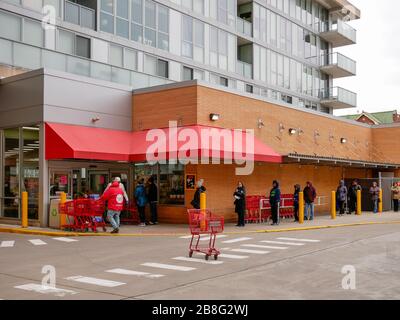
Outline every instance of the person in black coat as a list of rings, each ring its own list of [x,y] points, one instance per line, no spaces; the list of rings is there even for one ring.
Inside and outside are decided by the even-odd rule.
[[[279,182],[276,180],[273,181],[273,186],[270,192],[269,199],[269,200],[271,207],[272,225],[279,225],[279,208],[281,197],[281,192],[279,186]]]
[[[194,209],[200,209],[200,194],[206,191],[206,189],[203,185],[204,181],[203,179],[200,179],[197,184],[197,188],[195,193],[194,196],[193,200],[191,201],[191,205],[192,205]]]
[[[244,227],[245,225],[244,217],[245,215],[245,211],[246,207],[245,202],[246,193],[245,188],[242,182],[238,182],[238,185],[233,195],[235,199],[234,203],[235,207],[235,211],[238,215],[238,222],[237,227]]]
[[[293,206],[294,204],[294,212],[295,222],[298,222],[299,220],[299,194],[301,190],[301,186],[298,184],[297,183],[294,187],[294,193],[293,197],[294,201]]]
[[[158,215],[157,211],[158,197],[158,189],[154,181],[154,177],[150,177],[148,181],[147,196],[150,207],[151,215],[151,220],[150,224],[153,225],[158,224]]]

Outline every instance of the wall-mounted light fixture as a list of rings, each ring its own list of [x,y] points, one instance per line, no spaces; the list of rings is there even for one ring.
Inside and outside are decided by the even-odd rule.
[[[220,114],[211,113],[210,116],[210,120],[213,121],[218,121],[220,118]]]
[[[341,138],[340,141],[342,144],[346,144],[347,143],[347,139],[345,138]]]
[[[258,124],[257,124],[259,129],[263,128],[265,125],[262,119],[258,119]]]
[[[289,131],[289,135],[295,135],[297,133],[297,129],[293,128],[290,128]]]
[[[101,120],[100,119],[99,117],[95,117],[91,119],[92,123],[95,123]]]

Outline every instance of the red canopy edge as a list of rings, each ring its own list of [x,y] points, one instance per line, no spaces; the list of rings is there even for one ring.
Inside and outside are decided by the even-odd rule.
[[[146,138],[151,130],[133,132],[55,123],[45,123],[45,154],[47,160],[76,159],[111,161],[120,161],[143,162],[148,160],[147,151],[154,142]],[[242,131],[241,141],[233,141],[236,137],[240,137],[240,132],[229,129],[228,139],[232,139],[232,144],[223,144],[223,140],[217,140],[220,144],[217,149],[210,148],[210,141],[204,141],[201,137],[202,132],[209,130],[217,134],[222,133],[223,128],[210,127],[198,125],[179,127],[172,131],[168,128],[159,129],[158,133],[162,136],[161,142],[165,143],[167,150],[158,150],[160,154],[156,154],[158,160],[178,160],[178,154],[188,141],[170,141],[169,134],[175,132],[180,133],[183,129],[188,129],[197,136],[197,143],[190,152],[191,158],[188,153],[184,158],[189,160],[192,158],[200,160],[202,155],[207,158],[214,157],[227,160],[238,159],[250,161],[281,163],[283,158],[271,148],[255,137],[246,135],[252,134]],[[246,151],[246,138],[253,139],[254,143],[254,151],[246,154],[234,153],[233,144],[241,145],[242,149]],[[202,145],[209,146],[201,149]],[[151,132],[153,135],[157,130]]]

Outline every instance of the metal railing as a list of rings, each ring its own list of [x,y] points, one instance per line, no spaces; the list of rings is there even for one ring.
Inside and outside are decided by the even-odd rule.
[[[336,65],[340,68],[350,72],[352,74],[356,74],[356,61],[353,60],[339,53],[331,53],[329,54],[325,54],[321,56],[321,66],[327,66]]]
[[[82,27],[88,28],[94,30],[95,30],[96,12],[95,10],[75,3],[69,1],[65,1],[64,14],[64,20],[68,22],[73,23]]]
[[[243,77],[251,79],[252,77],[252,64],[247,63],[239,60],[237,60],[237,65],[236,69],[238,74],[242,75]]]
[[[236,30],[241,33],[250,37],[252,37],[252,23],[243,19],[239,17],[237,17]]]
[[[331,24],[327,22],[323,23],[321,23],[321,28],[320,26],[321,33],[326,32],[330,32],[335,31],[349,39],[353,42],[355,43],[356,42],[356,38],[357,30],[352,27],[348,24],[341,20],[337,20],[337,21],[331,23]]]
[[[331,101],[334,100],[352,106],[357,106],[357,94],[351,91],[344,89],[340,87],[333,87],[328,89],[324,89],[320,91],[320,96],[321,100],[327,100]]]

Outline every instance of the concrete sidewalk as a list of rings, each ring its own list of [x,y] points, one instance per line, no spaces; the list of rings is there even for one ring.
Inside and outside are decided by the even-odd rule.
[[[313,221],[304,221],[304,224],[295,223],[292,219],[282,219],[279,226],[271,226],[266,223],[259,224],[259,223],[248,224],[243,228],[236,227],[234,223],[229,223],[225,225],[224,233],[229,234],[241,234],[271,232],[281,232],[307,230],[318,229],[368,225],[375,224],[400,224],[400,213],[391,212],[387,212],[380,214],[374,214],[370,212],[364,212],[361,216],[349,215],[339,216],[333,221],[329,215],[317,215]],[[136,225],[122,225],[118,235],[103,232],[95,233],[90,232],[84,233],[61,231],[56,229],[32,227],[23,229],[18,225],[10,225],[0,224],[0,232],[54,236],[180,236],[189,235],[190,233],[187,225],[181,225],[161,224],[153,226],[140,227]]]

